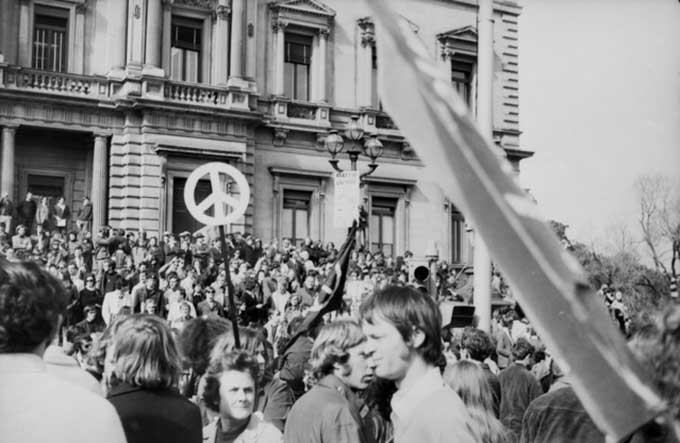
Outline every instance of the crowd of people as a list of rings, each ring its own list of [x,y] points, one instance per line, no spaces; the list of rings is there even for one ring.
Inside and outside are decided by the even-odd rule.
[[[0,236],[0,409],[0,434],[9,441],[224,442],[495,442],[604,441],[604,436],[588,416],[570,386],[570,377],[547,351],[517,306],[494,311],[490,333],[473,327],[453,328],[442,316],[436,301],[413,280],[409,254],[395,258],[352,250],[342,307],[329,315],[314,317],[339,253],[334,245],[306,240],[297,246],[289,241],[264,243],[250,235],[229,235],[226,266],[220,241],[207,239],[201,234],[165,232],[162,239],[104,226],[93,240],[87,228],[70,232],[19,225],[14,237]],[[680,408],[680,389],[678,347],[680,313],[676,310],[662,316],[659,324],[643,328],[632,341],[651,368],[676,417]],[[460,271],[443,265],[437,278],[439,300],[467,300]],[[663,441],[671,436],[654,428],[641,435]]]

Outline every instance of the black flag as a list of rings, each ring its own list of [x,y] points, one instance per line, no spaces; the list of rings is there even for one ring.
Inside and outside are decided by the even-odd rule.
[[[328,313],[339,309],[342,305],[343,296],[350,255],[355,243],[356,235],[358,228],[356,221],[349,230],[347,239],[342,246],[334,263],[333,267],[322,286],[321,291],[314,305],[310,309],[303,320],[293,333],[281,354],[293,344],[299,337],[319,323],[324,315]]]

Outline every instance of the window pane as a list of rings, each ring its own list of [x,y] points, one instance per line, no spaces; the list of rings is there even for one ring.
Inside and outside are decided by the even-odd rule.
[[[309,234],[308,230],[309,214],[309,210],[301,210],[299,209],[295,211],[295,238],[299,240],[304,240]]]
[[[294,237],[293,232],[293,210],[291,209],[284,208],[282,212],[282,238],[290,238]]]
[[[67,49],[68,11],[59,8],[43,7],[38,5],[35,10],[41,13],[36,13],[34,19],[33,42],[33,53],[32,66],[38,69],[42,69],[62,72],[66,71],[67,57]]]
[[[200,53],[197,51],[185,50],[185,54],[186,66],[185,76],[184,80],[190,82],[199,82],[199,73]]]
[[[309,99],[309,66],[307,65],[298,64],[296,67],[296,85],[295,89],[296,93],[293,98],[306,101]]]
[[[295,85],[294,77],[295,65],[291,63],[284,63],[284,95],[287,97],[293,97],[294,91],[294,83]]]
[[[392,257],[393,255],[393,244],[389,244],[385,243],[384,245],[383,243],[382,253],[383,251],[384,256],[388,257]]]
[[[389,244],[393,243],[394,239],[394,216],[382,216],[382,244]]]
[[[380,242],[380,217],[376,215],[371,215],[369,222],[369,234],[372,241],[376,243],[376,244]]]
[[[173,80],[182,80],[183,76],[183,50],[179,48],[173,47],[171,49],[171,67],[170,78]]]

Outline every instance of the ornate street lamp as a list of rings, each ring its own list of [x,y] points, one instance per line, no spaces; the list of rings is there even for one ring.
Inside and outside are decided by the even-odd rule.
[[[383,144],[377,139],[376,135],[370,135],[367,137],[359,121],[359,116],[353,115],[345,131],[345,138],[349,141],[347,150],[346,151],[349,157],[351,170],[356,170],[358,158],[362,153],[370,159],[369,170],[360,175],[360,180],[371,174],[377,169],[378,165],[376,162],[383,154]],[[324,144],[331,157],[329,162],[336,171],[344,172],[338,165],[339,161],[336,157],[343,151],[345,143],[343,137],[339,134],[337,130],[331,130],[325,138]],[[362,143],[365,138],[367,139]]]

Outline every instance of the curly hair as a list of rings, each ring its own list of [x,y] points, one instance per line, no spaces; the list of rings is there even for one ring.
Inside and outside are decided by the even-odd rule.
[[[490,338],[488,334],[482,330],[470,327],[466,327],[463,331],[461,343],[462,348],[467,350],[471,359],[482,362],[490,356],[490,350],[493,346]]]
[[[125,317],[118,326],[109,345],[111,355],[106,357],[111,359],[113,367],[112,374],[115,382],[124,382],[134,386],[151,389],[163,387],[168,388],[177,384],[179,378],[181,364],[178,349],[170,329],[164,320],[154,315],[142,314],[136,314]]]
[[[534,347],[530,342],[525,339],[520,337],[514,344],[512,347],[512,355],[514,361],[521,360],[525,359],[527,356],[532,355],[535,351]]]
[[[361,327],[356,321],[349,319],[340,319],[323,326],[315,340],[311,352],[310,363],[314,376],[318,379],[333,372],[334,364],[338,363],[342,364],[346,363],[349,358],[348,350],[353,347],[363,343],[366,339]]]
[[[45,342],[49,342],[57,332],[60,320],[65,313],[68,301],[68,295],[62,283],[55,277],[32,262],[12,263],[0,259],[0,353],[21,353],[32,352],[40,345]]]
[[[219,358],[212,360],[206,372],[203,385],[202,398],[206,406],[215,412],[220,412],[220,382],[219,380],[222,373],[229,371],[245,372],[249,374],[253,380],[257,391],[259,384],[259,366],[257,361],[251,353],[244,351],[236,351],[231,353],[223,354]]]

